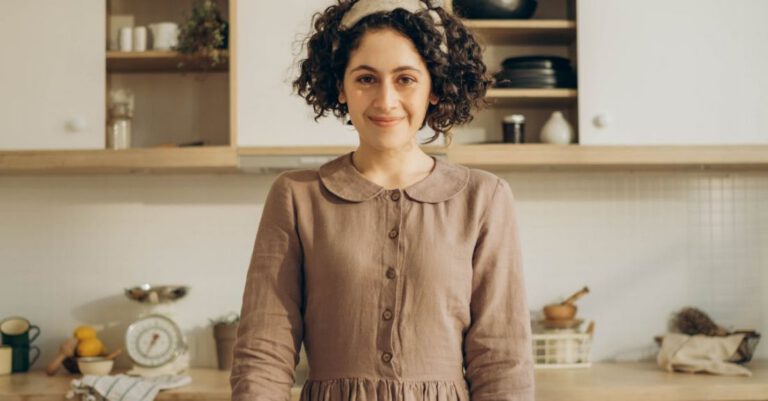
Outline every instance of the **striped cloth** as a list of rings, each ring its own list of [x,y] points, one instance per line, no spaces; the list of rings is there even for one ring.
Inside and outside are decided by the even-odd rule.
[[[190,375],[165,375],[153,377],[139,377],[120,374],[107,376],[85,375],[79,379],[74,379],[71,383],[71,387],[66,396],[67,400],[79,395],[81,401],[152,401],[159,391],[184,386],[192,382]]]

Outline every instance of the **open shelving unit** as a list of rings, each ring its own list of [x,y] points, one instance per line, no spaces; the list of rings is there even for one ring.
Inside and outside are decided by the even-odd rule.
[[[217,50],[221,62],[213,66],[203,55],[183,54],[174,50],[153,50],[151,32],[148,32],[148,42],[145,51],[120,51],[110,47],[106,53],[107,103],[108,108],[110,90],[121,88],[129,89],[134,95],[135,103],[132,121],[132,142],[129,151],[159,147],[175,146],[181,152],[182,146],[197,143],[199,147],[234,147],[233,111],[234,105],[234,64],[235,4],[235,0],[214,0],[223,17],[229,24],[228,49]],[[147,26],[160,22],[176,22],[180,28],[192,11],[195,1],[185,0],[170,2],[158,2],[151,0],[106,0],[107,23],[110,28],[110,16],[125,16],[133,19],[133,26]],[[172,148],[166,148],[164,152],[172,152]],[[114,32],[113,27],[106,32]]]
[[[568,58],[576,71],[576,46],[577,26],[575,18],[575,0],[554,0],[540,1],[536,11],[531,19],[475,19],[463,18],[460,7],[454,7],[454,1],[448,0],[445,7],[461,18],[463,22],[477,37],[484,51],[484,60],[491,75],[501,70],[501,62],[509,57],[536,55],[554,55]],[[501,123],[503,116],[511,114],[521,114],[525,116],[525,143],[540,143],[539,132],[553,111],[562,111],[578,139],[578,90],[574,88],[490,88],[485,96],[493,108],[489,111],[481,110],[474,121],[466,127],[473,132],[483,132],[484,138],[475,140],[489,143],[500,142],[502,137]]]

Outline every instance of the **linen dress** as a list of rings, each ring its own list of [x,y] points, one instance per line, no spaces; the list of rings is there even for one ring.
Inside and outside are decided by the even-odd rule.
[[[386,189],[365,178],[354,166],[351,151],[314,169],[298,169],[280,173],[267,195],[247,275],[230,379],[233,401],[288,401],[303,340],[310,370],[300,396],[303,401],[473,401],[533,400],[534,386],[530,319],[526,300],[513,195],[508,183],[491,173],[436,158],[434,167],[427,177],[403,189]]]

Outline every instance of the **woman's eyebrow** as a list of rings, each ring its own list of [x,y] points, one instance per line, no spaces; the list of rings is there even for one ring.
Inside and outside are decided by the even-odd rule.
[[[421,74],[421,72],[417,67],[406,65],[402,66],[400,66],[392,70],[393,73],[402,71],[407,70],[411,70],[417,73]],[[363,64],[363,65],[358,66],[351,70],[350,69],[350,73],[359,70],[367,70],[378,73],[380,71],[378,71],[374,68],[368,65]]]

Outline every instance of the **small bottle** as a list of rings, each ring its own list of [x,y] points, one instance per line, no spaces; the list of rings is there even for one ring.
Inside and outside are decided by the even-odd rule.
[[[504,117],[502,126],[503,132],[503,142],[508,143],[525,143],[525,119],[524,115],[518,114],[513,114]]]
[[[129,106],[127,103],[119,103],[114,105],[111,111],[111,116],[107,136],[107,148],[112,149],[127,149],[131,147],[131,142],[132,118]]]

